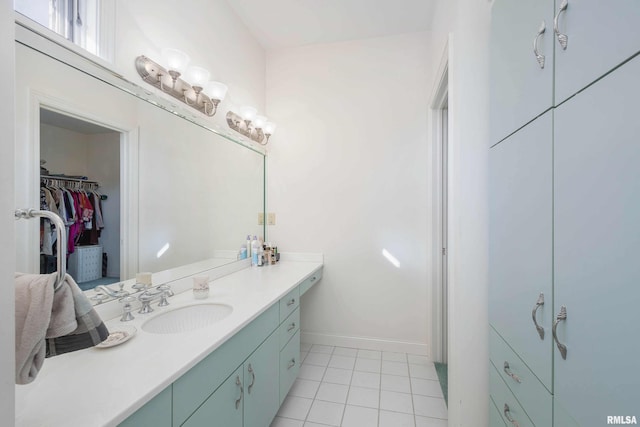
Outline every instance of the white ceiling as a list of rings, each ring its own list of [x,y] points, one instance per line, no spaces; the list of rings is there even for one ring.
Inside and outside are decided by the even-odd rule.
[[[431,25],[431,19],[437,0],[226,0],[261,44],[268,49],[273,49],[319,43],[327,43],[415,32],[428,30]]]

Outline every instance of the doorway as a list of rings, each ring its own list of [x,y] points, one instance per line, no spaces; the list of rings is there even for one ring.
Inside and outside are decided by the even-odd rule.
[[[432,298],[433,317],[432,340],[432,357],[435,362],[446,364],[448,359],[448,338],[449,326],[448,322],[449,308],[448,304],[449,286],[449,175],[449,106],[448,65],[447,48],[439,70],[437,83],[432,98],[431,108],[433,173],[432,177],[433,211],[433,232],[432,263],[434,267]]]
[[[41,208],[59,213],[65,223],[68,243],[65,254],[56,254],[45,225],[40,240],[40,273],[49,273],[55,270],[57,256],[65,256],[67,261],[67,271],[84,291],[98,286],[117,282],[121,280],[121,226],[120,222],[121,202],[121,132],[79,118],[41,107],[40,112],[40,182]]]

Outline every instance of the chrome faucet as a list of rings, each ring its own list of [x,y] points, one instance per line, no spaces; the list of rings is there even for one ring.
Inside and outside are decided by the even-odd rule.
[[[100,285],[95,287],[96,292],[100,292],[109,296],[113,298],[120,299],[129,295],[130,293],[122,288],[124,288],[124,283],[120,283],[119,286],[119,290],[114,290],[104,285]]]
[[[163,284],[151,289],[147,289],[142,291],[138,297],[138,300],[143,304],[137,313],[144,314],[150,313],[154,311],[150,304],[153,300],[160,299],[158,306],[161,307],[169,305],[168,299],[166,298],[173,296],[174,294],[169,285]]]

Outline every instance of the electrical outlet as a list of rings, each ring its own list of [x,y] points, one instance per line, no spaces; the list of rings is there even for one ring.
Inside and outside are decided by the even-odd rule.
[[[267,214],[267,225],[276,225],[276,214],[271,212]]]
[[[262,212],[258,213],[258,225],[264,225],[264,214],[265,213]]]

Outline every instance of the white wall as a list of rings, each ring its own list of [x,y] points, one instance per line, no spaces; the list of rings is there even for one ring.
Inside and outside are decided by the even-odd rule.
[[[13,212],[15,208],[14,201],[14,117],[14,79],[13,2],[9,0],[1,0],[0,5],[0,56],[3,60],[3,65],[0,69],[0,91],[3,95],[3,100],[0,104],[0,129],[2,129],[0,165],[0,231],[3,243],[0,247],[0,283],[4,284],[0,288],[0,397],[0,425],[13,425],[14,415],[14,383],[15,379],[14,344],[15,329],[14,324],[14,288],[13,283],[15,256],[13,248],[13,242],[15,237]]]
[[[488,305],[487,301],[488,279],[488,212],[487,207],[488,137],[488,48],[490,13],[490,2],[471,0],[458,0],[454,2],[440,2],[434,21],[436,25],[430,37],[432,51],[442,52],[448,39],[449,53],[450,198],[449,295],[450,305],[449,322],[449,426],[488,426]],[[437,61],[433,65],[434,69],[438,67]]]
[[[320,285],[313,288],[302,300],[303,339],[337,345],[348,345],[427,354],[430,319],[428,312],[428,249],[431,206],[428,197],[427,127],[430,59],[427,33],[404,35],[272,51],[267,56],[267,114],[281,125],[269,146],[268,169],[268,210],[277,213],[277,225],[269,228],[269,240],[276,242],[281,251],[319,252],[325,253],[325,275]],[[395,268],[382,254],[384,248],[397,259],[401,265]]]
[[[101,203],[104,222],[104,228],[100,237],[100,243],[103,247],[103,253],[108,254],[107,277],[120,277],[120,234],[121,224],[120,217],[121,213],[120,174],[120,134],[116,132],[88,135],[87,154],[87,177],[100,183],[100,192],[109,197]]]

